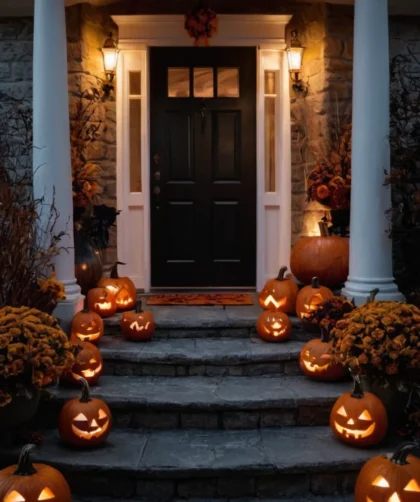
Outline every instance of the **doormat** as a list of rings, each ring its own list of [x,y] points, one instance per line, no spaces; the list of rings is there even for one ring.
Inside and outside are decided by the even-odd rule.
[[[157,294],[149,296],[147,300],[147,305],[178,305],[201,306],[210,306],[217,305],[232,306],[253,305],[253,300],[251,295],[242,293],[229,293],[207,294],[192,293],[188,294],[180,294]]]

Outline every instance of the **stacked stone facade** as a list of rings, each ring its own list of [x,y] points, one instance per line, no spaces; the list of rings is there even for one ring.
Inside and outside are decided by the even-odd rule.
[[[292,243],[296,240],[301,232],[305,205],[305,185],[306,176],[314,165],[317,158],[329,149],[332,126],[351,121],[353,30],[353,7],[318,3],[309,5],[265,0],[245,2],[233,0],[227,4],[224,0],[214,0],[211,5],[220,13],[237,13],[294,14],[287,31],[288,40],[292,29],[296,29],[300,40],[305,47],[302,77],[309,85],[307,95],[291,92],[292,151]],[[100,49],[109,32],[117,34],[117,28],[111,19],[110,14],[184,14],[191,6],[190,0],[147,0],[140,2],[127,0],[99,10],[87,4],[80,4],[67,9],[68,62],[70,103],[70,118],[74,117],[76,104],[86,90],[93,88],[101,90],[104,80],[102,57]],[[0,89],[18,97],[31,96],[32,50],[32,19],[0,19]],[[93,121],[102,122],[100,139],[89,148],[86,157],[102,166],[102,199],[105,204],[116,205],[116,118],[115,99],[111,95],[111,99],[99,102]],[[405,43],[409,43],[416,51],[420,40],[420,33],[416,18],[391,18],[390,27],[391,36],[390,47],[391,55],[404,51]],[[116,259],[116,229],[111,232],[110,246],[105,256],[107,264]]]

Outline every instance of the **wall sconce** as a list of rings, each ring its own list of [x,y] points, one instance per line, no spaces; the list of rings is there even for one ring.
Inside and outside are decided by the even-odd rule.
[[[293,30],[291,33],[291,37],[292,37],[290,45],[287,49],[287,54],[288,60],[289,70],[293,83],[292,87],[295,92],[302,92],[306,93],[308,89],[308,85],[303,82],[299,75],[301,70],[304,49],[297,37],[297,31]]]
[[[105,84],[103,89],[105,93],[109,95],[109,94],[114,88],[112,84],[115,76],[118,58],[119,51],[117,41],[113,37],[111,32],[106,40],[102,49],[103,58],[104,66],[104,70],[109,84]]]

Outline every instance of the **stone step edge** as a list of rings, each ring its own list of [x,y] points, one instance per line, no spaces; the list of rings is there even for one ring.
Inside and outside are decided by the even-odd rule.
[[[302,498],[302,494],[296,497],[284,496],[273,498],[250,498],[246,497],[232,498],[223,497],[211,498],[199,498],[195,497],[189,498],[164,498],[165,502],[232,502],[230,501],[239,502],[353,502],[354,498],[353,495],[349,495],[337,494],[338,495],[324,496],[309,495]],[[73,498],[73,502],[121,502],[121,499],[105,497],[79,497]]]

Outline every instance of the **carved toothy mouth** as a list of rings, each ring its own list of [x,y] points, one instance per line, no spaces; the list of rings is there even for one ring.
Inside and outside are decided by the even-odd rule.
[[[85,431],[80,429],[73,424],[72,425],[72,432],[77,436],[84,439],[90,439],[94,437],[99,437],[103,435],[106,431],[108,428],[109,424],[109,420],[108,419],[102,427],[99,427],[99,425],[96,429],[89,431]]]
[[[94,376],[99,373],[102,369],[102,364],[98,364],[100,365],[95,369],[89,369],[83,370],[81,371],[81,375],[78,374],[73,372],[72,374],[75,379],[80,378],[78,377],[82,376],[85,378],[90,378]]]
[[[324,371],[328,369],[330,365],[330,363],[321,366],[314,363],[303,360],[303,363],[306,369],[311,372],[320,371]]]
[[[334,424],[336,429],[339,434],[343,435],[348,438],[361,439],[369,436],[372,435],[376,427],[374,422],[367,429],[363,430],[361,430],[349,429],[340,425],[335,421],[334,420]]]
[[[100,332],[94,332],[96,333],[86,334],[76,333],[76,337],[82,341],[92,341],[96,340],[100,338],[101,334]]]

